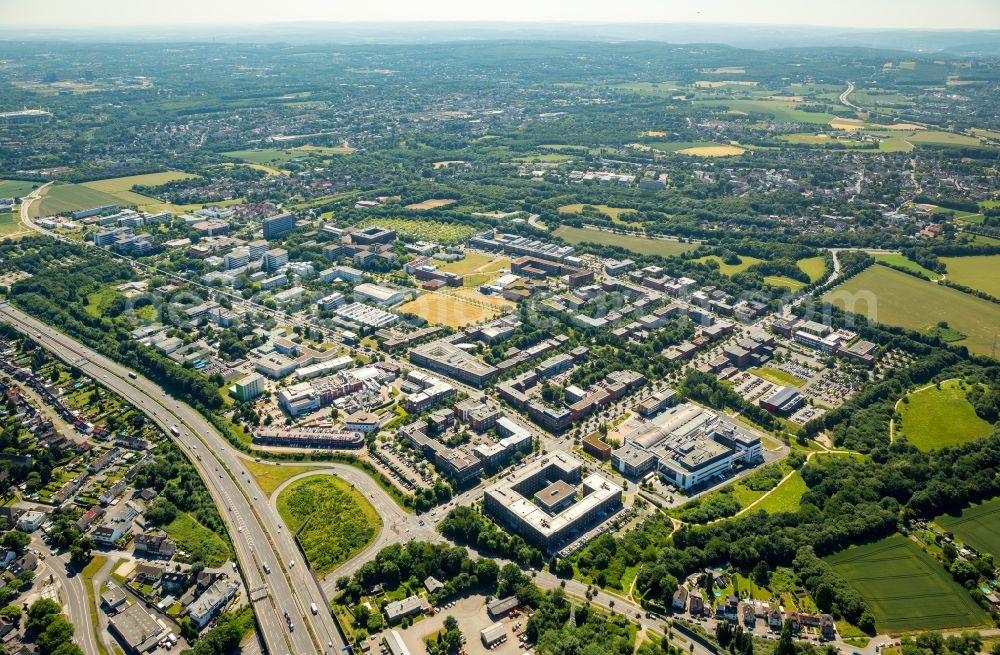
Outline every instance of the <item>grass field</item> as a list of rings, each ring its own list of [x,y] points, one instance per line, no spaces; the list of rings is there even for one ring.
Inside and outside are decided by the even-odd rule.
[[[762,367],[749,370],[749,372],[761,378],[779,385],[800,387],[804,384],[805,380],[784,371],[767,366]]]
[[[16,214],[9,212],[2,212],[0,215],[0,235],[8,235],[16,233],[22,230],[22,226],[20,222],[19,218]]]
[[[966,398],[966,391],[960,388],[958,379],[942,382],[940,390],[933,386],[914,392],[907,396],[908,401],[897,405],[902,420],[896,422],[896,436],[905,438],[919,449],[925,451],[973,441],[989,435],[992,431],[992,426],[976,414],[971,404]]]
[[[936,522],[944,529],[952,533],[965,543],[979,551],[994,554],[1000,554],[1000,497],[965,509],[957,516],[948,514],[937,517]]]
[[[698,146],[682,149],[677,151],[678,153],[692,156],[711,157],[722,157],[742,155],[746,150],[740,147],[731,145],[715,145],[711,146]]]
[[[469,289],[464,289],[476,294],[481,300],[460,297],[443,292],[438,293],[426,292],[422,293],[414,300],[399,307],[400,311],[412,313],[432,323],[444,325],[457,328],[474,323],[487,320],[503,312],[505,307],[492,298],[488,299]]]
[[[19,198],[28,195],[36,186],[40,186],[41,182],[34,182],[14,180],[0,180],[0,198],[8,198],[12,197]]]
[[[343,480],[332,475],[318,475],[304,478],[293,483],[279,494],[277,504],[279,512],[290,529],[297,532],[301,544],[309,562],[318,575],[331,571],[363,549],[374,540],[382,526],[382,521],[373,506],[352,486]]]
[[[784,287],[794,292],[799,290],[806,286],[804,282],[785,276],[764,276],[764,282],[773,286]]]
[[[214,567],[220,566],[228,560],[230,555],[229,547],[221,537],[198,522],[194,517],[187,513],[179,512],[174,520],[162,528],[176,543],[179,551],[184,551],[189,554],[190,561],[203,561],[207,566]]]
[[[618,246],[640,254],[655,255],[666,257],[680,254],[694,249],[694,245],[672,240],[656,239],[640,236],[618,234],[599,230],[562,226],[555,231],[554,235],[563,239],[572,244],[578,244],[584,242],[590,242],[605,245]]]
[[[796,263],[797,267],[809,276],[811,282],[816,282],[822,279],[826,273],[826,263],[824,257],[820,256],[800,259]]]
[[[82,183],[83,186],[114,195],[120,192],[131,190],[133,186],[139,185],[146,186],[159,186],[173,181],[198,177],[191,174],[174,171],[163,172],[104,179]]]
[[[988,616],[973,600],[969,593],[952,579],[943,567],[920,549],[918,545],[903,536],[894,535],[877,542],[848,549],[825,559],[872,605],[878,633],[896,634],[914,631],[965,628],[989,624]]]
[[[447,206],[457,202],[455,199],[431,199],[420,202],[404,206],[406,209],[417,210],[422,210],[435,209]]]
[[[559,213],[568,214],[573,214],[580,213],[585,206],[590,206],[612,219],[612,221],[618,223],[623,222],[620,217],[624,214],[637,212],[635,209],[611,207],[607,205],[596,205],[570,204],[559,207]]]
[[[31,211],[34,216],[46,216],[65,213],[107,205],[120,205],[124,202],[115,195],[85,186],[76,184],[54,184],[46,189],[40,201],[32,204]]]
[[[400,233],[420,239],[445,243],[451,243],[465,241],[477,231],[470,226],[426,220],[403,218],[374,218],[363,221],[360,225],[364,227],[375,225],[395,230]]]
[[[936,280],[941,277],[939,274],[918,264],[901,254],[877,253],[871,256],[878,262],[883,262],[897,267],[904,268],[925,275],[932,280]]]
[[[800,144],[821,146],[840,145],[846,147],[864,147],[865,144],[857,141],[844,139],[824,133],[796,133],[779,136],[779,140],[793,144]]]
[[[709,99],[700,99],[695,102],[703,106],[723,106],[730,110],[740,111],[749,114],[762,114],[767,115],[777,122],[788,122],[810,124],[827,124],[835,118],[832,114],[821,112],[806,112],[801,109],[802,103],[763,99],[744,99],[713,98]]]
[[[968,337],[957,343],[967,346],[970,351],[982,355],[991,355],[994,339],[1000,324],[1000,305],[881,266],[872,266],[826,294],[823,299],[846,310],[865,315],[871,320],[924,332],[941,321],[947,321],[950,325]]]
[[[759,503],[752,508],[750,512],[761,510],[770,513],[794,512],[799,509],[802,497],[808,489],[800,474],[796,471]]]
[[[481,273],[496,273],[503,269],[509,270],[512,262],[507,258],[494,256],[473,252],[466,252],[465,258],[456,261],[444,263],[438,267],[440,271],[451,272],[460,275],[467,275]]]
[[[765,261],[754,257],[744,255],[740,257],[741,262],[738,264],[726,264],[721,257],[714,255],[710,255],[693,260],[693,261],[702,262],[715,261],[719,266],[720,272],[725,275],[730,276],[743,271],[753,265]]]
[[[939,260],[945,264],[949,279],[955,282],[984,292],[996,297],[1000,297],[1000,255],[986,255],[984,256],[952,257],[943,257]]]
[[[92,316],[97,317],[103,316],[118,295],[118,293],[113,286],[102,287],[99,291],[88,294],[85,311]]]
[[[270,496],[279,486],[289,479],[300,474],[313,471],[322,467],[303,465],[286,465],[278,466],[261,462],[249,461],[244,461],[244,465],[254,477],[266,495]]]
[[[270,166],[277,168],[293,160],[316,155],[320,156],[348,154],[354,151],[350,148],[338,147],[322,147],[305,145],[286,149],[248,149],[224,152],[220,154],[231,158],[250,163]]]

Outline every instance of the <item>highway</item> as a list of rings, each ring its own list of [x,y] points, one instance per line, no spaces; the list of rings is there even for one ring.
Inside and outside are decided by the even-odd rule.
[[[174,438],[189,457],[203,479],[227,526],[247,589],[251,591],[254,608],[267,651],[275,655],[331,652],[342,648],[344,643],[332,616],[325,608],[327,601],[318,582],[303,562],[292,535],[281,527],[282,521],[244,465],[244,459],[235,452],[207,420],[190,407],[172,400],[162,389],[142,376],[130,380],[127,369],[7,304],[0,306],[0,317],[63,360],[77,367],[142,411],[168,434],[175,429]],[[290,631],[283,616],[287,610],[296,629]],[[310,603],[315,603],[320,610],[314,617],[310,611]]]

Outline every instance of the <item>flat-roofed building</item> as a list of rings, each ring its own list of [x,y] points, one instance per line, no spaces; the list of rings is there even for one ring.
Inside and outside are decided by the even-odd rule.
[[[501,622],[497,622],[483,629],[480,635],[482,643],[486,648],[490,648],[506,640],[506,631],[504,626]]]
[[[417,346],[409,351],[409,360],[415,364],[444,374],[455,379],[478,386],[482,386],[496,378],[499,373],[498,369],[480,360],[473,355],[445,340],[439,340]]]
[[[120,611],[108,620],[110,629],[118,637],[129,653],[138,654],[148,652],[155,648],[160,638],[166,633],[166,629],[138,602]]]
[[[267,240],[274,238],[290,231],[295,228],[295,219],[294,214],[288,212],[264,219],[262,224],[263,238]]]
[[[400,633],[396,630],[392,630],[385,633],[383,639],[384,644],[389,655],[412,655],[405,643]]]
[[[415,615],[429,610],[430,606],[427,600],[420,596],[413,595],[404,599],[388,602],[384,608],[384,612],[389,623],[393,624],[401,620],[406,617]]]
[[[533,545],[548,550],[553,550],[581,535],[596,522],[608,517],[621,508],[622,488],[595,473],[580,481],[582,464],[578,459],[564,453],[553,453],[535,461],[513,474],[504,477],[484,492],[484,510],[505,527],[509,527]],[[549,505],[553,512],[529,499],[539,492],[549,493],[552,501]],[[575,498],[576,483],[582,493],[582,499]],[[575,492],[571,495],[567,490],[567,486]]]
[[[353,293],[355,299],[362,299],[369,300],[385,307],[390,307],[398,304],[404,301],[410,292],[408,290],[369,283],[364,283],[354,286]]]

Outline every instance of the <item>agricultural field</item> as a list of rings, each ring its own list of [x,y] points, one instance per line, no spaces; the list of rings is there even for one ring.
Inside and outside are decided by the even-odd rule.
[[[912,260],[901,254],[877,253],[872,255],[875,261],[884,263],[916,272],[926,276],[932,280],[936,280],[940,278],[940,274],[918,264]]]
[[[656,239],[639,236],[620,234],[586,228],[578,228],[567,226],[561,226],[553,234],[574,245],[585,242],[616,246],[641,254],[669,257],[693,250],[695,245],[672,240],[664,239]]]
[[[730,110],[741,112],[751,115],[756,114],[762,114],[770,116],[774,121],[823,125],[835,120],[835,116],[829,113],[821,112],[808,112],[802,110],[801,103],[763,99],[746,99],[708,98],[695,101],[699,105],[703,107],[723,106]]]
[[[921,450],[925,451],[974,441],[993,433],[991,424],[979,417],[966,397],[966,390],[961,387],[959,380],[949,380],[941,383],[941,389],[931,386],[909,394],[905,402],[900,402],[897,409],[902,419],[896,422],[895,433],[897,438],[902,437]]]
[[[796,262],[797,267],[809,276],[811,282],[814,283],[824,278],[826,274],[826,260],[821,256],[801,259]]]
[[[1000,320],[1000,306],[968,294],[923,280],[883,266],[872,266],[824,295],[824,300],[840,307],[886,324],[925,332],[943,320],[967,337],[957,342],[977,354],[990,356]]]
[[[132,187],[136,185],[157,186],[173,181],[198,177],[187,173],[172,171],[165,172],[105,179],[82,183],[81,186],[114,196],[119,204],[125,206],[134,205],[141,210],[154,212],[163,211],[179,212],[180,208],[171,204],[161,202],[155,198],[131,191]]]
[[[873,543],[848,549],[824,559],[839,573],[872,605],[879,634],[897,634],[921,630],[937,630],[975,627],[988,624],[988,615],[977,605],[968,592],[953,580],[942,565],[928,555],[914,542],[900,535],[894,535]]]
[[[405,206],[406,209],[417,210],[425,210],[442,208],[457,202],[455,199],[430,199],[421,202],[408,205]]]
[[[634,209],[626,208],[611,207],[607,205],[596,205],[571,204],[558,207],[559,214],[577,214],[581,212],[585,206],[589,206],[611,218],[614,223],[622,223],[621,216],[624,214],[637,212]]]
[[[797,133],[779,136],[779,140],[792,144],[803,145],[813,145],[820,146],[837,145],[845,147],[858,148],[866,147],[865,143],[853,140],[845,139],[825,133]]]
[[[359,226],[366,227],[375,225],[395,230],[400,233],[422,240],[433,241],[441,243],[453,243],[465,241],[475,233],[475,229],[469,226],[428,220],[401,218],[373,218],[361,222]]]
[[[945,530],[952,533],[962,541],[979,551],[994,554],[1000,553],[1000,497],[965,509],[958,515],[945,514],[936,518],[935,522]]]
[[[29,194],[36,186],[40,186],[41,182],[34,182],[14,180],[0,180],[0,198],[8,198],[12,197],[17,198],[23,197]]]
[[[348,560],[371,543],[382,528],[382,521],[375,509],[362,494],[345,481],[332,475],[315,475],[293,482],[277,496],[277,509],[291,531],[299,533],[298,538],[308,561],[316,573],[321,576]]]
[[[613,89],[619,91],[636,93],[646,95],[669,97],[675,95],[679,89],[676,82],[638,82],[614,85]]]
[[[741,155],[747,150],[741,147],[730,145],[713,145],[711,146],[697,146],[683,149],[676,151],[680,154],[705,157],[724,157]]]
[[[740,260],[740,264],[728,264],[724,262],[722,258],[716,255],[711,255],[692,260],[699,262],[704,262],[715,261],[719,266],[719,270],[723,275],[731,276],[746,270],[751,266],[765,260],[749,256],[743,255],[739,256]]]
[[[451,289],[434,292],[423,292],[415,299],[401,306],[400,311],[415,314],[431,323],[444,325],[456,328],[488,320],[500,314],[509,306],[514,304],[507,301],[483,296],[471,288],[459,290],[467,293],[461,294],[457,290]]]
[[[54,184],[43,192],[41,200],[31,205],[31,212],[34,217],[47,216],[77,211],[105,205],[120,205],[133,203],[125,203],[118,197],[109,193],[78,184]]]
[[[989,294],[995,297],[1000,297],[1000,255],[987,255],[983,256],[953,257],[943,257],[939,260],[946,265],[947,277],[954,282]]]

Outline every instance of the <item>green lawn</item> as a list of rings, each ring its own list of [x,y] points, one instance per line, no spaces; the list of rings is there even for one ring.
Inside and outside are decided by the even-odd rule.
[[[16,214],[9,212],[2,212],[0,215],[0,235],[8,235],[20,231],[22,228],[19,218]]]
[[[270,496],[283,483],[294,476],[321,468],[317,466],[283,464],[279,466],[255,461],[244,461],[244,465],[254,477],[266,495]]]
[[[1000,297],[1000,255],[983,255],[981,256],[953,257],[943,257],[939,260],[945,264],[949,279],[959,284],[985,292],[995,297]]]
[[[131,190],[133,186],[159,186],[173,181],[198,177],[192,174],[174,171],[161,172],[104,179],[81,183],[86,187],[114,195],[118,193]]]
[[[90,561],[80,573],[83,581],[88,601],[88,617],[95,635],[99,634],[100,630],[98,617],[99,605],[98,595],[93,583],[93,579],[109,560],[106,556],[95,554]],[[107,649],[103,644],[101,639],[96,639],[98,655],[107,655]]]
[[[224,152],[220,154],[231,158],[250,163],[275,167],[279,167],[294,159],[301,159],[309,157],[348,154],[353,151],[349,148],[335,147],[299,146],[293,148],[283,149],[247,149]]]
[[[729,276],[734,275],[747,269],[751,266],[765,260],[745,255],[739,256],[740,260],[740,264],[726,264],[721,257],[714,255],[710,255],[693,260],[693,261],[702,262],[714,261],[719,265],[719,269],[722,274]]]
[[[694,245],[672,240],[660,239],[614,233],[586,228],[578,228],[567,226],[561,226],[553,234],[574,245],[585,242],[617,246],[630,250],[639,254],[656,255],[667,257],[680,254],[694,249]]]
[[[968,347],[971,352],[982,355],[991,355],[995,336],[1000,322],[1000,305],[881,266],[872,266],[824,295],[824,299],[846,310],[865,315],[871,320],[924,332],[941,321],[946,321],[953,327],[968,337],[957,343]]]
[[[87,304],[85,308],[86,312],[95,317],[103,316],[119,294],[113,286],[102,287],[99,291],[88,294],[87,299]]]
[[[941,276],[937,273],[924,267],[901,254],[876,253],[872,257],[878,262],[883,262],[890,265],[920,273],[932,280],[936,280]]]
[[[798,387],[802,386],[806,381],[796,376],[781,370],[767,366],[749,370],[750,372],[757,376],[776,384]]]
[[[207,566],[216,567],[226,562],[230,555],[230,549],[226,542],[217,534],[199,523],[194,517],[187,513],[178,513],[174,520],[163,527],[164,531],[176,542],[178,549],[188,553],[190,561],[203,561]]]
[[[826,259],[822,256],[801,259],[796,262],[798,268],[808,275],[812,283],[816,282],[822,279],[826,274]]]
[[[942,383],[940,390],[933,386],[910,394],[905,402],[900,402],[897,408],[902,420],[896,422],[896,436],[905,438],[918,448],[925,451],[973,441],[989,435],[992,431],[991,424],[977,416],[958,380],[950,380]]]
[[[761,510],[770,513],[795,512],[799,509],[802,496],[808,489],[800,474],[796,471],[790,477],[777,487],[759,503],[752,508],[751,513]]]
[[[977,605],[968,592],[953,580],[942,565],[923,552],[916,543],[900,535],[894,535],[880,541],[842,551],[825,559],[872,605],[878,633],[896,634],[920,630],[961,629],[989,624],[988,615]]]
[[[618,223],[622,223],[621,216],[627,213],[634,213],[638,210],[627,208],[612,207],[604,204],[592,205],[579,203],[560,206],[558,209],[559,213],[576,214],[580,213],[585,206],[590,206],[612,219],[612,222]]]
[[[799,290],[806,286],[804,282],[785,276],[766,276],[762,279],[768,284],[779,287],[784,287],[794,292]]]
[[[937,517],[936,521],[943,529],[952,533],[963,542],[982,552],[1000,555],[1000,497],[963,510],[959,515],[952,515],[948,514]]]
[[[42,182],[35,182],[15,180],[4,180],[0,179],[0,198],[8,198],[12,197],[19,198],[23,197],[29,194],[36,186],[40,186]]]
[[[295,481],[279,494],[277,504],[279,512],[290,529],[299,532],[298,536],[309,563],[319,576],[332,570],[358,553],[374,540],[382,525],[381,518],[364,496],[345,481],[332,475],[317,475]]]

